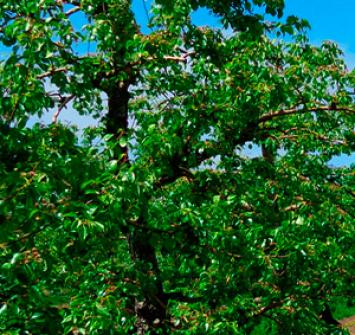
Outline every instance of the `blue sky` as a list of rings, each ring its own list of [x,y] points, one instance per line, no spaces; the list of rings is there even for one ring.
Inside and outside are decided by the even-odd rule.
[[[344,52],[347,63],[351,69],[355,67],[355,0],[285,0],[286,6],[285,11],[285,15],[295,15],[299,17],[307,19],[313,28],[308,32],[312,43],[319,44],[324,40],[331,40],[337,42]],[[138,22],[142,25],[143,31],[150,32],[146,27],[147,15],[145,8],[149,9],[149,5],[153,0],[133,0],[133,7]],[[199,25],[218,25],[218,20],[210,15],[207,10],[200,10],[193,15],[194,22]],[[76,26],[79,27],[85,23],[83,16],[75,15]],[[4,48],[0,45],[0,57],[4,58]]]
[[[314,44],[319,44],[325,40],[331,40],[337,42],[344,52],[344,56],[347,64],[350,69],[355,68],[355,0],[286,0],[285,15],[295,15],[308,20],[312,27],[309,33],[310,40]],[[133,8],[138,22],[142,27],[143,31],[149,32],[146,26],[149,6],[152,0],[133,0]],[[61,121],[79,125],[80,128],[98,122],[93,120],[88,116],[80,116],[70,108],[66,110],[63,110],[60,119]],[[193,15],[194,23],[200,25],[218,25],[218,19],[210,15],[207,10],[201,9]],[[334,164],[338,165],[355,163],[355,154],[350,157],[344,156],[335,159]],[[84,18],[76,14],[75,19],[77,27],[84,24]],[[45,122],[50,122],[51,114],[41,120]],[[5,50],[0,45],[0,55]]]
[[[295,15],[301,18],[307,19],[313,28],[308,32],[312,43],[319,44],[324,40],[331,40],[337,42],[345,52],[345,58],[349,67],[354,69],[355,65],[355,0],[286,0],[285,15]],[[144,29],[147,19],[147,15],[144,6],[144,2],[148,8],[151,0],[133,0],[133,7],[138,21]],[[217,24],[217,19],[210,16],[207,10],[199,10],[193,17],[195,23],[199,25]]]
[[[307,19],[311,26],[309,33],[311,43],[318,45],[325,40],[330,40],[335,42],[340,46],[344,53],[344,57],[349,69],[355,68],[355,0],[285,0],[286,4],[284,15],[295,15],[301,18]],[[133,0],[133,7],[136,14],[137,21],[142,25],[143,31],[150,32],[146,29],[147,17],[146,9],[152,0]],[[194,23],[200,25],[218,25],[218,20],[210,15],[207,10],[200,10],[193,15]],[[331,165],[346,165],[355,163],[355,155],[350,156],[342,155],[331,160]],[[246,152],[245,154],[253,156],[258,154],[258,150],[254,148]]]
[[[312,27],[309,33],[310,38],[313,43],[318,44],[323,40],[331,40],[337,42],[344,51],[346,60],[348,65],[351,69],[355,67],[355,0],[286,0],[286,6],[285,15],[295,15],[307,19],[310,23]]]

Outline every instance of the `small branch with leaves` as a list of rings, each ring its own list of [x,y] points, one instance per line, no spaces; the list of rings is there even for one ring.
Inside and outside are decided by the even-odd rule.
[[[75,95],[69,95],[71,96],[61,97],[59,106],[57,110],[54,114],[52,118],[52,122],[55,124],[57,123],[58,119],[59,116],[62,110],[67,107],[67,104],[75,98]]]

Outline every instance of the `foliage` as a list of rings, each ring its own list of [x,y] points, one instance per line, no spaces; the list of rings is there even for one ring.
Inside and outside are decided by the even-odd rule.
[[[0,41],[10,52],[1,62],[0,171],[0,332],[6,334],[256,334],[266,329],[279,334],[346,334],[327,319],[328,302],[339,297],[351,301],[355,293],[354,170],[352,166],[332,167],[328,162],[339,154],[352,154],[354,149],[354,101],[355,73],[347,69],[337,46],[329,41],[317,47],[310,44],[306,36],[307,22],[293,16],[283,19],[283,1],[258,0],[232,1],[157,1],[151,6],[150,34],[142,34],[128,0],[8,0],[0,5]],[[78,137],[76,130],[57,123],[60,112],[70,103],[79,113],[99,117],[104,113],[100,127],[87,129]],[[222,26],[217,28],[195,26],[190,15],[200,7],[206,7],[221,20]],[[54,123],[48,126],[25,127],[30,117],[54,110]],[[244,155],[247,145],[262,152],[254,158]]]
[[[334,309],[334,314],[335,318],[339,319],[339,320],[344,318],[351,317],[355,314],[355,300],[353,299],[345,299],[341,297],[336,297],[332,303],[333,303]]]

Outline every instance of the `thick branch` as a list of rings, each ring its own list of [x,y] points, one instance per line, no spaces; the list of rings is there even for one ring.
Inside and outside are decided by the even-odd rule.
[[[269,121],[275,118],[300,113],[314,112],[325,111],[340,111],[352,113],[355,113],[355,109],[350,108],[346,107],[338,107],[333,105],[331,106],[321,106],[308,108],[304,109],[296,108],[287,109],[268,113],[260,117],[256,122],[254,121],[249,122],[240,134],[241,135],[237,138],[232,139],[232,143],[234,146],[241,145],[245,143],[254,139],[258,130],[265,130],[258,128],[259,125],[267,121]],[[219,154],[223,154],[221,146],[217,142],[215,143],[211,142],[212,146],[202,152],[194,152],[193,155],[197,159],[197,163],[200,164],[205,160]]]
[[[63,72],[65,73],[69,70],[68,69],[67,67],[61,67],[59,68],[53,69],[49,71],[43,73],[39,75],[37,75],[37,79],[42,79],[50,76],[56,73]]]
[[[296,114],[299,113],[317,112],[322,111],[342,111],[346,112],[355,113],[355,109],[350,108],[346,107],[328,106],[319,106],[317,107],[306,108],[302,109],[296,108],[287,109],[269,113],[264,115],[259,118],[258,123],[262,123],[273,119],[277,117]]]

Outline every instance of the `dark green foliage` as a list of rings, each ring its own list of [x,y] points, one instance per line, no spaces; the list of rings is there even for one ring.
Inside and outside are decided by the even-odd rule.
[[[328,162],[337,155],[354,153],[354,73],[347,69],[335,44],[327,42],[318,47],[312,46],[304,35],[307,22],[292,16],[282,20],[284,1],[159,1],[152,5],[151,34],[144,35],[134,20],[130,0],[87,1],[19,0],[2,3],[0,11],[0,42],[11,49],[0,65],[0,334],[254,334],[346,334],[331,318],[344,314],[332,309],[339,299],[353,301],[355,292],[354,171],[353,166],[331,167]],[[100,127],[85,129],[83,135],[57,122],[61,111],[71,102],[79,113],[101,118]],[[229,29],[194,26],[190,18],[191,12],[205,6]],[[54,113],[53,125],[25,127],[27,120],[48,110]],[[255,158],[244,155],[247,146],[261,151]],[[86,27],[78,27],[75,15],[81,15]],[[270,24],[264,16],[276,18]]]

